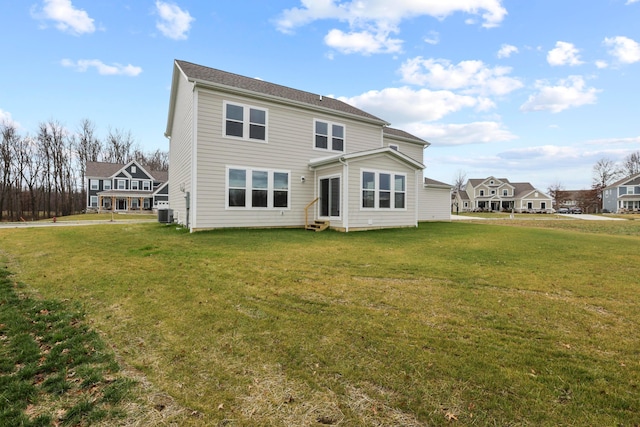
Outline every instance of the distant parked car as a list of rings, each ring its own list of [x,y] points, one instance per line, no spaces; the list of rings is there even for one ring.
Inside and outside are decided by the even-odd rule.
[[[558,215],[559,214],[566,214],[570,213],[570,211],[569,209],[565,207],[562,207],[557,210]]]
[[[581,208],[575,207],[577,208],[574,208],[570,209],[570,213],[573,214],[582,214],[582,212]]]

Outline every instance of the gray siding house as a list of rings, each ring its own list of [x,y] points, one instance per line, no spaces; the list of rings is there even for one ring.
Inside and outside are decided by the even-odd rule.
[[[329,227],[342,231],[348,231],[392,227],[416,227],[421,217],[420,210],[429,190],[423,186],[423,151],[430,143],[401,130],[390,128],[386,121],[338,100],[176,59],[174,64],[167,124],[165,134],[170,141],[169,202],[175,220],[192,231],[231,227]]]
[[[86,204],[86,212],[133,212],[150,211],[168,203],[168,177],[166,171],[148,171],[135,160],[126,164],[102,162],[86,162],[85,185],[87,197]]]
[[[640,211],[640,174],[636,174],[622,179],[606,187],[603,191],[602,196],[603,210],[616,213],[636,212]]]

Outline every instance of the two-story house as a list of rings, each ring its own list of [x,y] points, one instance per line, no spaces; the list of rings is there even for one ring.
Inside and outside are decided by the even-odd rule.
[[[610,185],[603,189],[602,198],[602,203],[603,211],[624,213],[627,212],[636,212],[640,211],[640,173],[624,178]]]
[[[339,100],[183,61],[175,60],[174,65],[167,124],[165,134],[170,140],[169,203],[175,221],[188,227],[191,231],[230,227],[312,227],[315,221],[341,231],[391,227],[417,226],[419,220],[428,218],[428,213],[420,214],[420,201],[432,188],[423,184],[423,151],[430,143],[401,130],[390,128],[386,121]]]
[[[116,212],[149,211],[168,203],[168,175],[166,171],[148,171],[134,160],[126,164],[102,162],[87,162],[85,176],[86,174],[85,185],[87,197],[86,204],[88,212],[102,212],[107,211]]]
[[[535,212],[547,213],[552,211],[552,198],[527,182],[513,183],[507,179],[491,177],[481,179],[469,179],[462,190],[454,193],[453,202],[453,211],[465,212],[474,211],[496,211]]]

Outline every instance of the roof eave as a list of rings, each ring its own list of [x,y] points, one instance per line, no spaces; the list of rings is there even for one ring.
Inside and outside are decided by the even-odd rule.
[[[291,105],[313,111],[320,111],[328,114],[341,116],[360,121],[364,121],[373,124],[384,126],[388,126],[390,124],[382,119],[363,116],[329,108],[313,105],[306,103],[272,95],[265,94],[250,90],[216,83],[201,79],[189,78],[190,81],[194,83],[194,91],[198,86],[207,89],[213,89],[233,94],[242,94],[254,98],[286,105]]]

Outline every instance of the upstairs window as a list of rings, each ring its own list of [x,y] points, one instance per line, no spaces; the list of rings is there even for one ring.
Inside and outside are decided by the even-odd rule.
[[[93,190],[98,190],[99,188],[99,180],[90,179],[90,189]]]
[[[138,190],[139,188],[139,181],[135,180],[131,181],[131,189],[134,190]]]
[[[504,189],[503,192],[503,196],[508,196],[508,190]]]
[[[110,190],[111,188],[111,180],[104,180],[103,183],[103,189],[106,190]]]
[[[267,110],[249,106],[224,102],[225,120],[224,128],[225,136],[250,140],[267,142]]]
[[[484,190],[480,190],[479,193],[480,196],[484,196],[485,194],[484,195]]]
[[[314,147],[317,149],[340,152],[344,152],[345,140],[345,129],[344,125],[338,124],[317,120],[314,123]]]
[[[122,179],[118,179],[117,182],[117,189],[120,190],[126,189],[126,180]]]
[[[143,181],[142,186],[143,184],[143,190],[146,191],[150,190],[150,182],[148,181]]]

